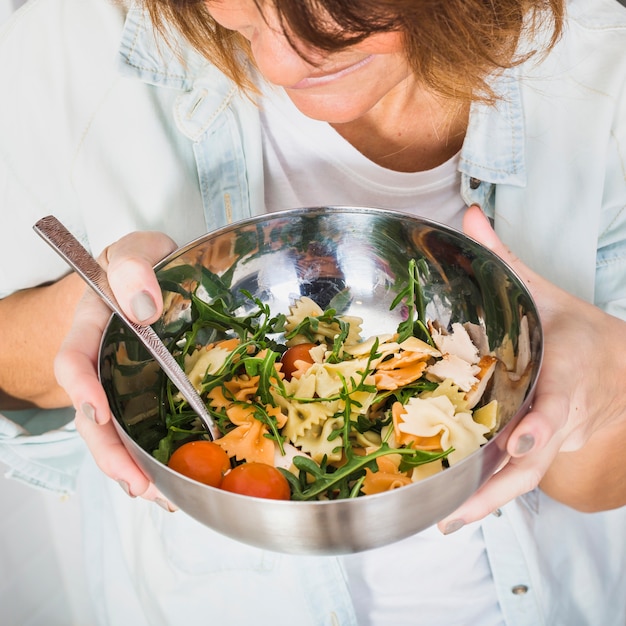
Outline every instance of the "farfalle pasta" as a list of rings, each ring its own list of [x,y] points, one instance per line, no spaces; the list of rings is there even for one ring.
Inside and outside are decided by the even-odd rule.
[[[495,355],[487,352],[485,338],[476,333],[479,327],[454,323],[446,330],[422,319],[420,336],[409,335],[401,324],[396,333],[361,337],[362,320],[354,316],[340,316],[333,309],[323,310],[308,297],[300,297],[287,312],[271,312],[258,301],[259,310],[245,319],[233,317],[233,332],[207,345],[195,345],[187,336],[181,358],[188,376],[205,401],[223,435],[217,441],[234,464],[260,462],[278,467],[288,478],[293,499],[328,499],[372,494],[399,488],[432,475],[460,461],[486,443],[499,424],[498,402],[485,403],[482,398],[496,367],[506,367]],[[169,441],[173,449],[181,441],[206,436],[180,396],[172,395]],[[298,346],[301,352],[286,369],[288,352]],[[519,363],[513,361],[511,376],[518,376]],[[220,327],[224,327],[224,311],[220,311]],[[161,444],[159,454],[169,443]]]

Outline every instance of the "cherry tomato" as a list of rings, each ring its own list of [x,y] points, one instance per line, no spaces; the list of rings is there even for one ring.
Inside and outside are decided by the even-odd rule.
[[[200,440],[183,444],[172,454],[168,463],[169,468],[197,481],[215,487],[220,487],[224,475],[231,467],[230,460],[225,451],[218,445],[211,441]]]
[[[304,361],[311,364],[314,362],[310,354],[310,350],[316,347],[317,344],[311,343],[303,343],[301,344],[295,345],[287,349],[281,358],[282,367],[281,370],[284,373],[287,380],[291,379],[293,372],[297,370],[295,363],[297,360]]]
[[[279,470],[272,466],[263,463],[249,462],[237,466],[224,476],[221,488],[228,491],[240,494],[263,498],[282,500],[290,500],[290,489],[288,481]]]

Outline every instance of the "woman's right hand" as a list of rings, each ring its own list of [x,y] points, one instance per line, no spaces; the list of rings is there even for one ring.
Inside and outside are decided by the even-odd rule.
[[[101,338],[111,314],[110,310],[91,289],[87,289],[76,309],[72,326],[61,347],[55,361],[55,374],[58,381],[68,394],[76,411],[75,425],[101,470],[116,481],[132,496],[139,496],[156,501],[166,508],[174,509],[158,491],[131,458],[116,432],[106,396],[97,376],[97,360]],[[104,250],[97,260],[105,270],[112,289],[121,307],[131,320],[140,324],[151,324],[159,318],[162,310],[161,291],[152,267],[177,247],[165,234],[153,232],[135,232],[124,237]]]

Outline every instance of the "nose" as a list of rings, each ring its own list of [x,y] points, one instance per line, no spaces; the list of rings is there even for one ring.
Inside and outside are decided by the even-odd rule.
[[[286,87],[294,85],[312,73],[314,66],[300,55],[290,43],[280,25],[264,22],[255,29],[250,39],[252,54],[259,70],[266,80],[276,85]],[[305,50],[306,57],[315,62],[314,55]]]

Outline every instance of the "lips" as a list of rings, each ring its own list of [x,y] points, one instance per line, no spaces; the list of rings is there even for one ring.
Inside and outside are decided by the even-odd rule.
[[[340,79],[358,70],[373,60],[374,55],[369,55],[361,60],[340,70],[318,76],[311,76],[302,80],[290,87],[290,89],[299,90],[322,86]]]

